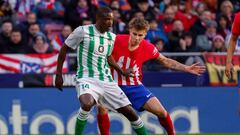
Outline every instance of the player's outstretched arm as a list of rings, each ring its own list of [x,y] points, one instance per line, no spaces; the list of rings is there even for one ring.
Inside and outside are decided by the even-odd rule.
[[[237,35],[232,34],[229,41],[227,51],[226,66],[225,73],[228,78],[231,78],[231,72],[233,71],[232,58],[235,50],[236,44],[238,37]]]
[[[68,46],[64,44],[60,50],[58,57],[57,70],[56,72],[55,85],[58,89],[62,91],[63,84],[62,71],[63,64],[65,60],[67,51],[69,47]]]
[[[132,76],[133,70],[134,69],[128,68],[130,69],[122,70],[121,68],[117,63],[111,54],[108,58],[108,64],[123,75],[126,76]]]
[[[197,75],[200,75],[205,72],[205,66],[202,66],[198,63],[192,64],[191,66],[185,65],[180,63],[175,60],[168,58],[162,55],[161,55],[157,58],[158,62],[159,62],[165,66],[166,67],[172,69],[181,71],[186,72]]]

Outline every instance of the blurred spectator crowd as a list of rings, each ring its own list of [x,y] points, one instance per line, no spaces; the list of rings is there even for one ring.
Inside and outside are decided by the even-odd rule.
[[[0,25],[1,29],[0,34],[0,53],[12,53],[14,54],[19,53],[23,54],[30,53],[57,53],[60,49],[64,41],[73,30],[80,25],[85,25],[94,23],[95,13],[98,7],[105,6],[112,8],[114,15],[114,22],[112,30],[115,34],[122,33],[128,33],[127,25],[130,19],[134,17],[142,17],[149,21],[150,25],[150,29],[147,34],[146,39],[147,40],[155,45],[160,52],[225,52],[227,47],[227,42],[229,38],[234,15],[240,8],[240,0],[0,0]],[[178,61],[189,64],[195,61],[202,61],[202,57],[182,57],[177,59]]]

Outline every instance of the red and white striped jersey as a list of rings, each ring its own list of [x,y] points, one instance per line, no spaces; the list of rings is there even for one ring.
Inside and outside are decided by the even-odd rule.
[[[143,40],[140,44],[138,48],[132,51],[129,51],[128,47],[129,39],[130,36],[128,35],[117,35],[116,38],[114,45],[114,49],[113,50],[112,55],[120,67],[124,70],[130,68],[132,68],[134,72],[134,73],[133,77],[127,77],[123,76],[118,72],[112,68],[111,71],[112,71],[112,75],[114,79],[118,84],[119,85],[137,85],[142,84],[142,64],[147,61],[151,59],[155,59],[155,58],[159,57],[160,54],[153,44],[152,44],[145,40]]]

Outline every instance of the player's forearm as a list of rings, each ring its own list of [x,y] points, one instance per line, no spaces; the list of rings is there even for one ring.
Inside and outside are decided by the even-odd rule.
[[[232,47],[228,47],[227,53],[227,57],[226,62],[228,63],[232,63],[233,49]]]
[[[64,61],[65,61],[67,49],[64,45],[60,50],[58,57],[57,69],[57,73],[55,74],[59,75],[62,75],[62,69]]]
[[[234,35],[232,35],[228,44],[227,53],[227,58],[226,62],[228,63],[232,63],[232,57],[234,53],[236,45],[237,37]]]
[[[182,71],[186,72],[187,70],[186,69],[186,65],[180,63],[175,60],[167,58],[163,60],[162,63],[165,67],[175,70]]]
[[[109,56],[108,59],[108,64],[116,70],[122,74],[123,72],[123,70],[121,68],[114,59],[113,56]]]

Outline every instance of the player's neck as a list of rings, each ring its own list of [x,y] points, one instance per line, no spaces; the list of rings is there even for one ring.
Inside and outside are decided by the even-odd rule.
[[[100,25],[96,23],[95,26],[98,32],[102,34],[104,34],[106,31],[103,30]]]
[[[133,51],[137,49],[139,46],[139,44],[134,44],[129,41],[128,43],[128,47],[129,51]]]

